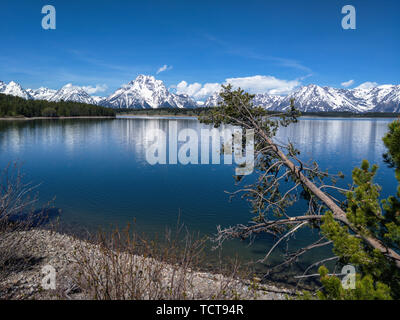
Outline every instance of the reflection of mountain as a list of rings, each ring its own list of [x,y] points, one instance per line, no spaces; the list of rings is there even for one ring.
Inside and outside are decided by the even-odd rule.
[[[345,161],[353,161],[352,166],[360,165],[362,159],[368,159],[377,163],[381,161],[381,156],[385,151],[381,139],[387,131],[387,125],[390,120],[368,119],[329,119],[324,120],[316,119],[303,119],[298,123],[285,128],[281,129],[277,137],[278,141],[287,142],[288,138],[301,152],[301,156],[303,160],[315,159],[319,162],[323,162],[323,166],[328,167],[338,166],[342,162],[344,168],[350,164]]]
[[[136,159],[140,159],[141,161],[145,161],[145,152],[150,145],[154,143],[153,137],[151,133],[152,130],[161,130],[166,133],[167,149],[168,147],[168,143],[169,121],[176,121],[177,123],[178,132],[183,129],[189,128],[196,131],[200,138],[200,129],[206,127],[194,119],[181,119],[177,120],[159,119],[128,119],[126,120],[121,120],[119,125],[120,129],[121,137],[125,146],[134,150]]]
[[[86,120],[82,119],[79,121],[65,119],[67,120],[45,121],[27,121],[5,122],[0,122],[0,148],[3,150],[10,148],[15,151],[31,148],[36,148],[41,147],[45,149],[49,149],[58,148],[72,151],[79,146],[83,148],[95,145],[101,146],[109,133],[105,128],[108,124],[107,121],[91,120]]]
[[[195,120],[187,119],[170,120],[166,119],[135,119],[95,120],[70,120],[15,122],[0,122],[0,147],[2,154],[13,153],[17,159],[19,154],[26,154],[24,160],[29,158],[30,154],[43,154],[43,158],[50,151],[56,151],[60,156],[71,157],[75,154],[80,156],[81,160],[101,162],[103,154],[115,158],[127,156],[127,149],[131,161],[135,161],[145,164],[145,149],[154,142],[148,138],[152,129],[160,129],[168,133],[169,121],[177,121],[178,131],[185,128],[190,128],[196,131],[200,138],[200,129],[206,127]],[[276,139],[284,143],[290,140],[301,152],[301,156],[304,160],[315,159],[324,167],[341,166],[348,167],[348,160],[352,161],[351,166],[359,165],[362,159],[366,158],[377,163],[381,162],[381,155],[385,152],[381,138],[387,131],[387,125],[390,119],[302,119],[299,123],[280,129]]]

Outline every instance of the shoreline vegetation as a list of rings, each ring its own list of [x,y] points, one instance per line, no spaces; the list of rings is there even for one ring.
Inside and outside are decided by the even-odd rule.
[[[0,118],[4,119],[37,118],[50,118],[73,117],[115,117],[117,113],[113,109],[84,103],[60,101],[61,102],[51,102],[43,100],[26,100],[22,98],[8,95],[0,94]]]
[[[17,242],[23,245],[29,240],[29,259],[23,267],[0,280],[0,299],[59,300],[103,300],[107,299],[130,300],[176,299],[181,300],[238,300],[283,300],[295,295],[294,291],[273,285],[260,284],[257,279],[251,281],[239,277],[237,269],[222,274],[219,269],[214,272],[205,272],[192,266],[187,260],[194,258],[194,256],[179,257],[175,262],[169,259],[177,259],[170,251],[168,256],[153,248],[151,252],[136,254],[130,252],[129,248],[123,248],[110,247],[99,241],[88,241],[50,230],[35,228],[31,230],[14,232],[7,236],[7,243]],[[56,272],[56,289],[43,290],[42,281],[44,277],[42,271],[44,266],[52,266]]]
[[[2,117],[1,116],[0,121],[24,121],[43,120],[55,120],[74,119],[114,119],[117,117],[111,116],[71,116],[69,117]]]

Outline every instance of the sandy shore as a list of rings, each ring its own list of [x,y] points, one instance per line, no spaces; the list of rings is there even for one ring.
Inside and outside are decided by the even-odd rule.
[[[88,293],[79,289],[74,282],[77,263],[77,253],[84,248],[86,258],[93,259],[92,264],[96,265],[102,258],[102,251],[95,245],[73,237],[46,230],[36,229],[29,231],[18,233],[18,237],[24,236],[29,242],[29,250],[33,263],[27,267],[12,273],[4,280],[0,281],[0,285],[3,289],[3,298],[10,299],[66,299],[79,300],[92,298]],[[228,279],[220,274],[190,271],[184,276],[190,278],[190,285],[188,291],[188,297],[203,299],[207,297],[212,297],[215,290],[221,287],[223,283],[230,283],[234,285],[234,289],[240,299],[280,300],[285,299],[294,292],[273,286],[269,286],[249,284],[244,281]],[[42,267],[51,265],[56,271],[56,290],[44,290],[42,283],[43,278]],[[147,269],[147,266],[159,266],[159,262],[153,259],[136,256],[132,259],[127,259],[128,256],[122,258],[131,262],[124,263],[124,265],[134,262],[136,264],[135,269],[140,268]],[[162,273],[167,286],[172,273],[180,272],[176,267],[165,265],[162,269]]]

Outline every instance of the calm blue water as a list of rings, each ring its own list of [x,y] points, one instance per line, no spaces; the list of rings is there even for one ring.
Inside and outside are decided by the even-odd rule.
[[[62,217],[65,222],[93,230],[99,227],[122,226],[136,218],[138,229],[150,234],[163,233],[166,226],[174,226],[180,213],[181,219],[191,230],[210,235],[216,232],[216,225],[228,226],[248,222],[251,218],[248,203],[238,198],[229,203],[229,197],[224,191],[234,191],[234,165],[149,165],[145,158],[145,146],[149,144],[148,136],[149,130],[156,128],[167,130],[169,119],[144,119],[122,118],[113,120],[49,120],[0,122],[0,166],[4,167],[9,161],[21,160],[28,181],[40,184],[40,200],[46,201],[56,197],[54,205],[62,210]],[[391,119],[349,119],[303,118],[300,122],[280,131],[277,138],[281,142],[291,141],[301,150],[303,159],[317,159],[321,167],[332,172],[341,171],[348,177],[355,166],[365,159],[380,166],[377,182],[382,185],[384,196],[394,192],[396,184],[392,171],[382,163],[382,154],[385,150],[381,139],[387,130],[387,126]],[[244,260],[260,258],[273,240],[265,236],[251,247],[236,241],[227,245],[227,253],[237,252]],[[195,119],[178,118],[178,129],[189,128],[199,131],[204,126]],[[297,245],[306,244],[307,236],[300,234],[296,241]],[[302,214],[304,208],[299,205],[292,209]]]

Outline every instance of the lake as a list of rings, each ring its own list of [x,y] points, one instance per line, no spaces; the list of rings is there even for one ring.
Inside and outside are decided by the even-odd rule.
[[[151,129],[168,130],[169,121],[177,121],[178,130],[188,128],[198,132],[206,126],[191,118],[136,118],[122,117],[117,119],[76,119],[20,121],[0,121],[0,166],[4,167],[11,161],[21,161],[27,180],[39,185],[40,199],[44,202],[55,198],[54,206],[62,210],[62,221],[66,224],[92,230],[114,226],[122,227],[136,219],[137,229],[150,234],[163,234],[166,226],[175,227],[178,217],[191,230],[210,235],[215,234],[217,225],[228,226],[247,222],[252,218],[248,204],[239,198],[229,201],[229,196],[225,191],[236,191],[233,178],[235,166],[222,164],[218,165],[150,165],[146,160],[145,151],[150,142],[148,136]],[[384,197],[394,192],[397,184],[392,169],[388,169],[382,161],[382,155],[385,151],[382,139],[392,119],[302,118],[299,122],[279,131],[277,140],[283,142],[292,141],[301,152],[302,159],[316,159],[322,168],[334,172],[342,171],[346,176],[345,184],[349,181],[352,169],[366,159],[379,165],[379,175],[376,182],[382,185]],[[263,236],[250,247],[238,241],[228,242],[224,254],[231,255],[236,252],[244,261],[261,258],[273,241],[269,236]],[[296,239],[296,247],[305,244],[309,236],[301,232]],[[304,207],[301,203],[291,209],[300,214],[304,212]],[[280,255],[274,255],[273,262],[279,261]]]

